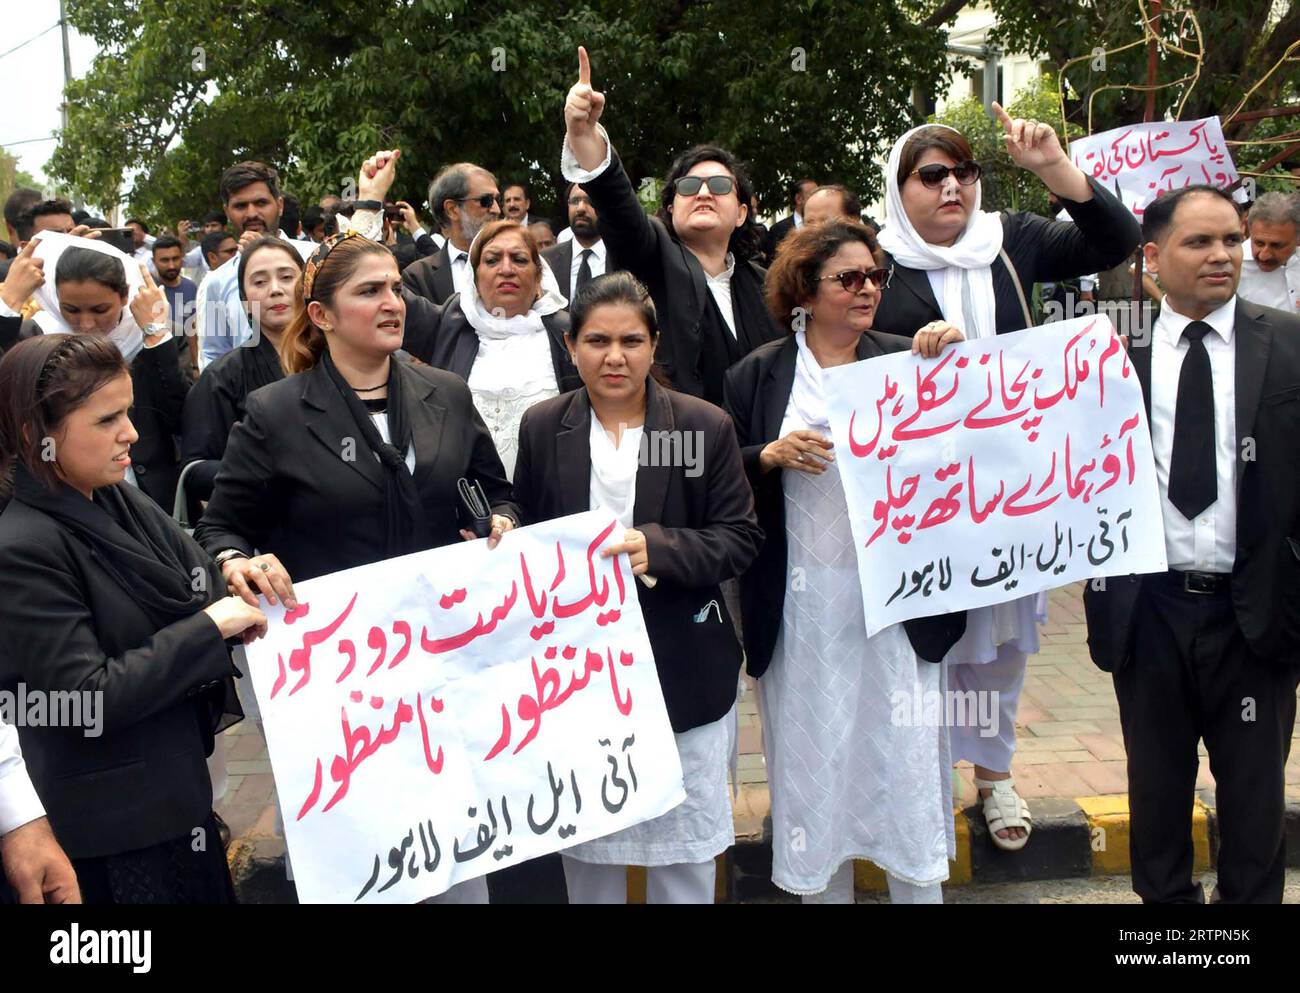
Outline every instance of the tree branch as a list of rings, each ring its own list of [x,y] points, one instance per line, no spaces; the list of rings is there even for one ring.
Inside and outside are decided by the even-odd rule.
[[[925,19],[923,23],[925,27],[938,27],[944,25],[969,5],[970,0],[947,0],[942,6]]]

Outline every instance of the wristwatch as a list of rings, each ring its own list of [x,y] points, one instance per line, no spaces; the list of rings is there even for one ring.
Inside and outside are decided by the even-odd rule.
[[[141,329],[145,337],[153,337],[170,333],[172,329],[168,323],[164,322],[152,322]]]
[[[232,548],[223,550],[214,557],[214,562],[220,569],[226,562],[235,558],[248,558],[247,554],[239,549]]]

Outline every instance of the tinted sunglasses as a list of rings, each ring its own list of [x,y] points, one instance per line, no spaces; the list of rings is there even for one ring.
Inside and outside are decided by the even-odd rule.
[[[457,198],[456,202],[463,203],[472,201],[476,202],[484,209],[489,209],[494,202],[499,206],[503,205],[503,200],[501,194],[486,193],[476,197]]]
[[[982,174],[982,167],[974,160],[966,160],[954,166],[947,166],[937,163],[932,163],[914,170],[908,175],[918,175],[925,188],[934,189],[941,187],[950,173],[954,176],[960,185],[967,186],[974,184]]]
[[[855,270],[847,270],[818,278],[817,282],[835,278],[846,291],[856,294],[862,290],[866,281],[870,280],[874,287],[878,290],[883,286],[888,272],[883,268],[876,268],[869,271]]]
[[[708,177],[688,176],[677,179],[674,184],[675,192],[682,196],[693,196],[697,195],[706,182],[710,193],[716,196],[721,196],[731,193],[734,187],[734,181],[731,176],[716,175]]]

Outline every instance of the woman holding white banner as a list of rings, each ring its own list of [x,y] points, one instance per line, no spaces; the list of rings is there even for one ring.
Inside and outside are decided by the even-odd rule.
[[[1037,175],[1062,204],[1074,223],[1055,222],[1029,213],[999,214],[981,210],[980,169],[964,136],[949,127],[932,124],[910,130],[893,145],[886,172],[888,218],[879,235],[890,274],[875,322],[879,327],[907,335],[945,320],[963,329],[970,340],[1033,326],[1026,295],[1036,282],[1060,281],[1108,269],[1122,261],[1139,242],[1139,229],[1132,215],[1113,195],[1071,163],[1050,124],[1013,118],[994,102],[1012,160]],[[973,723],[951,729],[953,759],[972,761],[990,835],[995,845],[1010,852],[1024,847],[1032,827],[1028,806],[1015,790],[1010,771],[1015,745],[1015,721],[1028,655],[1038,651],[1038,621],[1045,620],[1046,596],[1041,594],[970,612],[966,634],[948,656],[953,690],[993,697],[999,709],[999,734],[985,738]]]
[[[292,578],[304,580],[475,536],[458,528],[458,478],[480,483],[493,510],[490,548],[519,520],[501,462],[464,381],[450,373],[393,359],[403,342],[405,307],[397,261],[384,245],[351,233],[326,240],[308,262],[301,281],[305,308],[282,334],[280,352],[288,377],[249,394],[243,419],[232,430],[211,500],[194,534],[221,567],[229,591],[256,605],[259,594],[294,608]],[[487,882],[481,876],[451,888],[435,902],[488,902]]]
[[[647,866],[647,903],[712,903],[714,898],[715,858],[735,842],[726,774],[735,732],[735,706],[741,651],[719,584],[742,573],[754,558],[762,541],[731,422],[717,406],[663,386],[651,369],[660,335],[655,306],[646,288],[628,272],[596,277],[576,294],[572,309],[573,331],[565,338],[584,387],[534,405],[522,417],[514,496],[529,523],[598,508],[609,510],[625,528],[622,540],[603,549],[602,557],[626,553],[638,582],[637,592],[681,762],[686,801],[665,814],[563,852],[570,903],[625,903],[627,865]]]
[[[767,277],[768,304],[775,318],[794,327],[784,340],[763,345],[731,369],[725,379],[726,405],[734,420],[766,543],[754,565],[740,580],[748,672],[758,680],[773,822],[773,882],[809,902],[852,903],[854,858],[868,859],[884,869],[894,903],[939,903],[954,845],[948,738],[941,716],[936,724],[910,718],[943,697],[943,658],[965,629],[963,612],[907,621],[867,638],[862,593],[845,492],[832,449],[822,370],[905,350],[932,357],[963,335],[941,321],[910,339],[871,331],[884,274],[875,261],[876,240],[861,223],[833,220],[801,228],[784,239]]]

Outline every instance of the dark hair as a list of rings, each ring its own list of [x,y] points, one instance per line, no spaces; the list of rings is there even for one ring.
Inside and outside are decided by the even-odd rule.
[[[874,235],[861,223],[836,219],[831,219],[819,224],[804,226],[785,236],[767,273],[765,293],[769,310],[778,326],[792,329],[792,315],[817,293],[819,272],[822,265],[844,245],[850,243],[862,243],[876,256],[877,244]]]
[[[155,255],[158,251],[175,248],[183,250],[183,246],[179,239],[170,235],[159,235],[150,249]]]
[[[675,198],[675,182],[700,163],[714,161],[724,166],[734,177],[736,185],[735,191],[740,203],[748,208],[745,222],[731,233],[728,248],[739,260],[751,258],[758,253],[760,238],[757,230],[753,207],[753,186],[740,160],[731,153],[717,146],[697,145],[680,154],[670,166],[660,197],[660,207],[656,214],[675,239],[679,240],[672,223],[669,207]]]
[[[73,210],[71,215],[75,225],[85,224],[91,217],[89,212],[82,208],[78,208]]]
[[[792,209],[794,207],[796,198],[804,185],[811,183],[817,187],[817,181],[806,177],[805,178],[797,179],[792,182],[787,189],[788,203]]]
[[[32,207],[41,202],[43,196],[39,191],[29,188],[19,187],[14,190],[5,201],[4,210],[4,217],[6,224],[17,232],[23,214]]]
[[[391,251],[385,245],[362,236],[349,236],[331,244],[323,244],[312,257],[320,260],[316,265],[311,295],[311,299],[327,306],[331,305],[338,290],[352,274],[365,255],[375,254],[393,258]],[[305,303],[282,334],[279,350],[281,363],[287,373],[292,374],[313,368],[327,347],[324,332],[312,321]],[[305,270],[295,297],[307,298],[304,290]]]
[[[905,183],[921,157],[928,150],[937,149],[957,163],[967,160],[974,160],[974,155],[967,139],[958,132],[942,126],[930,126],[919,129],[907,142],[901,151],[897,177],[897,182],[900,189]]]
[[[107,229],[112,227],[106,219],[99,217],[89,217],[85,222],[86,227],[93,229]]]
[[[223,211],[215,210],[202,215],[201,223],[205,225],[209,223],[219,223],[225,226],[227,219]]]
[[[298,198],[291,193],[283,192],[284,207],[281,213],[280,226],[292,239],[300,234],[301,214],[301,208]]]
[[[129,371],[118,347],[102,335],[40,335],[20,342],[0,360],[0,509],[7,505],[13,494],[14,472],[19,461],[38,480],[53,491],[61,482],[54,464],[46,458],[46,439],[54,437],[63,421],[109,381]]]
[[[511,182],[506,184],[502,191],[503,195],[505,191],[514,187],[517,187],[521,189],[524,195],[525,199],[531,199],[527,184],[523,182]]]
[[[571,323],[570,333],[575,339],[594,310],[601,306],[615,304],[627,305],[635,310],[644,322],[653,339],[659,336],[659,327],[656,307],[648,290],[636,277],[626,270],[618,270],[592,279],[577,292],[569,308]]]
[[[208,256],[218,251],[222,243],[227,239],[234,239],[233,235],[226,231],[222,230],[204,235],[200,243],[200,249],[205,263],[210,264],[208,260]]]
[[[63,283],[88,281],[99,283],[124,298],[128,293],[129,286],[123,264],[119,258],[105,253],[85,248],[73,247],[65,250],[58,259],[55,274],[55,286]]]
[[[239,257],[237,268],[237,286],[240,299],[246,303],[247,299],[244,284],[244,276],[250,261],[255,254],[264,249],[271,248],[285,252],[291,257],[300,274],[304,271],[305,265],[297,250],[280,238],[272,235],[264,235],[247,247]],[[298,290],[295,294],[295,306],[302,306],[300,295],[302,280],[298,278]]]
[[[148,234],[149,230],[148,225],[143,221],[137,218],[129,218],[125,221],[123,226],[129,226],[132,224],[138,225],[144,233]]]
[[[272,198],[280,197],[279,176],[275,169],[261,162],[249,160],[238,163],[225,170],[221,177],[219,187],[220,195],[223,203],[228,203],[238,191],[259,182],[266,184]]]
[[[840,195],[841,199],[842,210],[853,219],[860,221],[862,209],[860,201],[854,193],[845,186],[840,184],[827,184],[817,187],[804,201],[806,209],[807,201],[817,194],[823,192],[834,192]]]
[[[16,232],[22,241],[30,240],[35,230],[35,222],[38,217],[64,215],[71,217],[72,211],[71,203],[62,199],[53,199],[38,202],[28,207],[19,217],[15,227]]]
[[[1161,194],[1145,208],[1142,223],[1142,243],[1157,242],[1164,237],[1172,223],[1176,209],[1183,200],[1190,196],[1201,194],[1214,196],[1236,208],[1236,204],[1231,195],[1219,188],[1208,184],[1194,184]]]
[[[18,251],[9,241],[0,240],[0,254],[9,259],[16,258]]]
[[[313,228],[324,225],[325,220],[325,209],[316,204],[307,207],[303,212],[301,221],[302,227],[304,232],[310,232]]]

